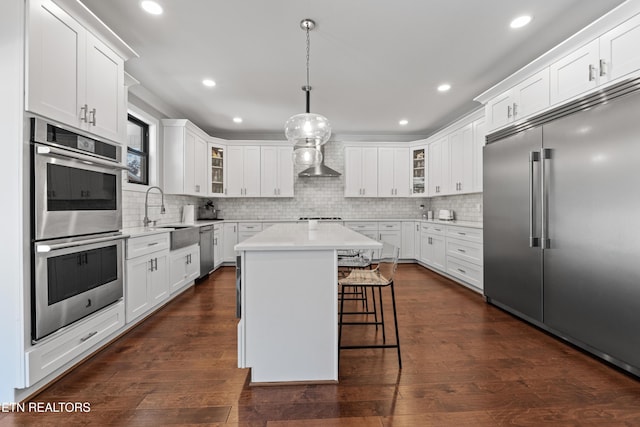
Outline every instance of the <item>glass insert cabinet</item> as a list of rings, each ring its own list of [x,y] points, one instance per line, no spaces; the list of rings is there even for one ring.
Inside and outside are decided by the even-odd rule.
[[[419,148],[413,148],[411,152],[412,160],[412,195],[426,195],[426,181],[427,171],[426,167],[427,163],[427,147],[421,147]]]
[[[224,157],[224,148],[210,144],[210,190],[210,195],[223,195],[225,190],[224,181],[225,176],[224,171],[225,158]]]

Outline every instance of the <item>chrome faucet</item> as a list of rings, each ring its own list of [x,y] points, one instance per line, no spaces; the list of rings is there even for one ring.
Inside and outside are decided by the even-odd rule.
[[[148,217],[148,196],[149,192],[153,189],[158,189],[161,195],[162,195],[161,204],[159,207],[161,208],[160,213],[163,214],[166,212],[164,204],[164,194],[161,188],[157,186],[152,186],[147,189],[145,197],[145,213],[144,217],[143,222],[144,227],[148,227],[148,225],[152,222]],[[158,205],[152,205],[152,207],[158,207]]]

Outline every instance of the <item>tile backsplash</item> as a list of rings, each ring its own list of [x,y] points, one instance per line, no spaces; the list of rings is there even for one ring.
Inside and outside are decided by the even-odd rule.
[[[341,173],[341,177],[302,178],[296,176],[303,168],[295,170],[294,198],[211,198],[216,208],[220,210],[219,217],[226,219],[257,220],[296,219],[300,217],[341,217],[345,219],[403,219],[420,218],[423,212],[431,210],[448,209],[454,210],[456,219],[467,221],[482,221],[482,193],[431,198],[344,198],[344,144],[340,142],[330,142],[325,145],[325,164]],[[182,207],[187,204],[203,205],[206,199],[188,196],[165,195],[166,214],[160,215],[160,195],[155,189],[149,193],[149,218],[161,224],[181,222]],[[125,189],[123,193],[123,224],[124,228],[143,226],[145,192],[129,191]],[[424,211],[420,209],[420,205],[424,205]]]

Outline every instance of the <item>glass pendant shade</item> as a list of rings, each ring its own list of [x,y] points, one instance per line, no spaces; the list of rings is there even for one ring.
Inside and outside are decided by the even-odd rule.
[[[320,150],[315,146],[295,146],[293,153],[293,161],[295,165],[300,166],[311,166],[322,162],[323,156]]]
[[[285,124],[285,134],[287,139],[293,143],[297,144],[322,145],[328,141],[331,135],[331,126],[327,118],[321,115],[313,113],[302,113],[290,117]]]

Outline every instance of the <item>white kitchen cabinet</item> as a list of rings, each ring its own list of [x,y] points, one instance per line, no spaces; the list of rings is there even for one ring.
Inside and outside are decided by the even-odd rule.
[[[423,223],[421,230],[421,249],[420,260],[428,266],[441,271],[446,271],[446,256],[445,233],[444,226],[433,225],[428,223]]]
[[[206,134],[187,120],[162,119],[164,134],[164,142],[163,146],[164,158],[164,184],[163,189],[166,194],[173,194],[190,195],[204,197],[208,194],[208,187],[207,180],[208,146],[206,140]]]
[[[151,309],[169,298],[170,294],[168,275],[169,233],[162,233],[146,236],[136,237],[128,239],[127,244],[125,299],[125,312],[126,322],[129,323],[150,311]]]
[[[225,195],[231,197],[259,197],[261,194],[261,159],[261,150],[260,146],[235,146],[229,145],[227,148],[227,168],[226,175],[227,185]]]
[[[414,250],[414,259],[419,260],[421,259],[421,226],[422,222],[417,221],[415,222],[414,223],[414,229],[413,231],[414,235],[413,239],[414,247],[413,252]]]
[[[599,65],[600,84],[616,80],[640,69],[640,24],[640,15],[636,15],[600,37],[599,43],[601,61]]]
[[[472,192],[483,192],[483,148],[485,144],[486,130],[486,121],[484,117],[480,119],[476,120],[472,123],[473,131],[472,158]]]
[[[208,156],[209,160],[208,177],[208,196],[213,197],[220,197],[224,196],[225,182],[226,158],[225,156],[226,146],[216,142],[215,143],[210,141],[208,144]]]
[[[214,269],[217,269],[223,262],[223,229],[221,224],[214,224],[214,232],[213,236],[214,240]]]
[[[28,18],[28,49],[25,109],[117,142],[124,143],[126,132],[126,114],[124,76],[124,59],[80,24],[70,15],[50,0],[34,0],[29,3]]]
[[[415,250],[415,221],[403,221],[401,224],[401,242],[400,259],[416,259]]]
[[[402,222],[379,222],[378,225],[379,235],[377,240],[390,244],[401,249],[402,247]]]
[[[409,148],[388,148],[378,148],[378,182],[377,189],[378,197],[407,197],[412,193],[411,184],[411,154]]]
[[[446,271],[449,275],[482,292],[483,286],[483,234],[482,229],[449,225],[446,225]]]
[[[473,192],[473,127],[471,123],[455,131],[449,135],[449,139],[450,161],[449,165],[450,171],[449,192],[452,194],[461,194]]]
[[[261,149],[261,185],[260,189],[262,197],[294,197],[294,170],[292,158],[293,151],[293,147],[289,146],[263,146]]]
[[[236,263],[236,253],[234,249],[235,245],[238,243],[238,223],[227,223],[225,222],[222,229],[223,235],[222,257],[224,262]]]
[[[595,40],[572,52],[554,63],[550,67],[550,101],[552,105],[568,99],[597,87],[599,83],[599,72],[598,68],[599,58],[599,40]]]
[[[428,151],[426,146],[411,149],[411,195],[425,197],[427,193],[426,181],[428,176],[427,159],[428,155]]]
[[[549,72],[549,68],[545,68],[504,93],[488,101],[485,110],[486,117],[489,129],[493,130],[542,110],[550,105]]]
[[[238,223],[238,243],[239,243],[257,234],[262,231],[263,227],[262,228],[262,223],[256,222],[249,223]]]
[[[449,164],[450,160],[449,155],[449,138],[445,136],[433,142],[429,145],[428,170],[428,195],[432,197],[445,195],[449,194],[449,189],[450,173]]]
[[[187,247],[171,251],[169,257],[169,270],[170,292],[172,294],[178,293],[198,278],[200,274],[200,249],[198,243]]]
[[[377,197],[378,193],[378,147],[345,147],[345,197]]]

